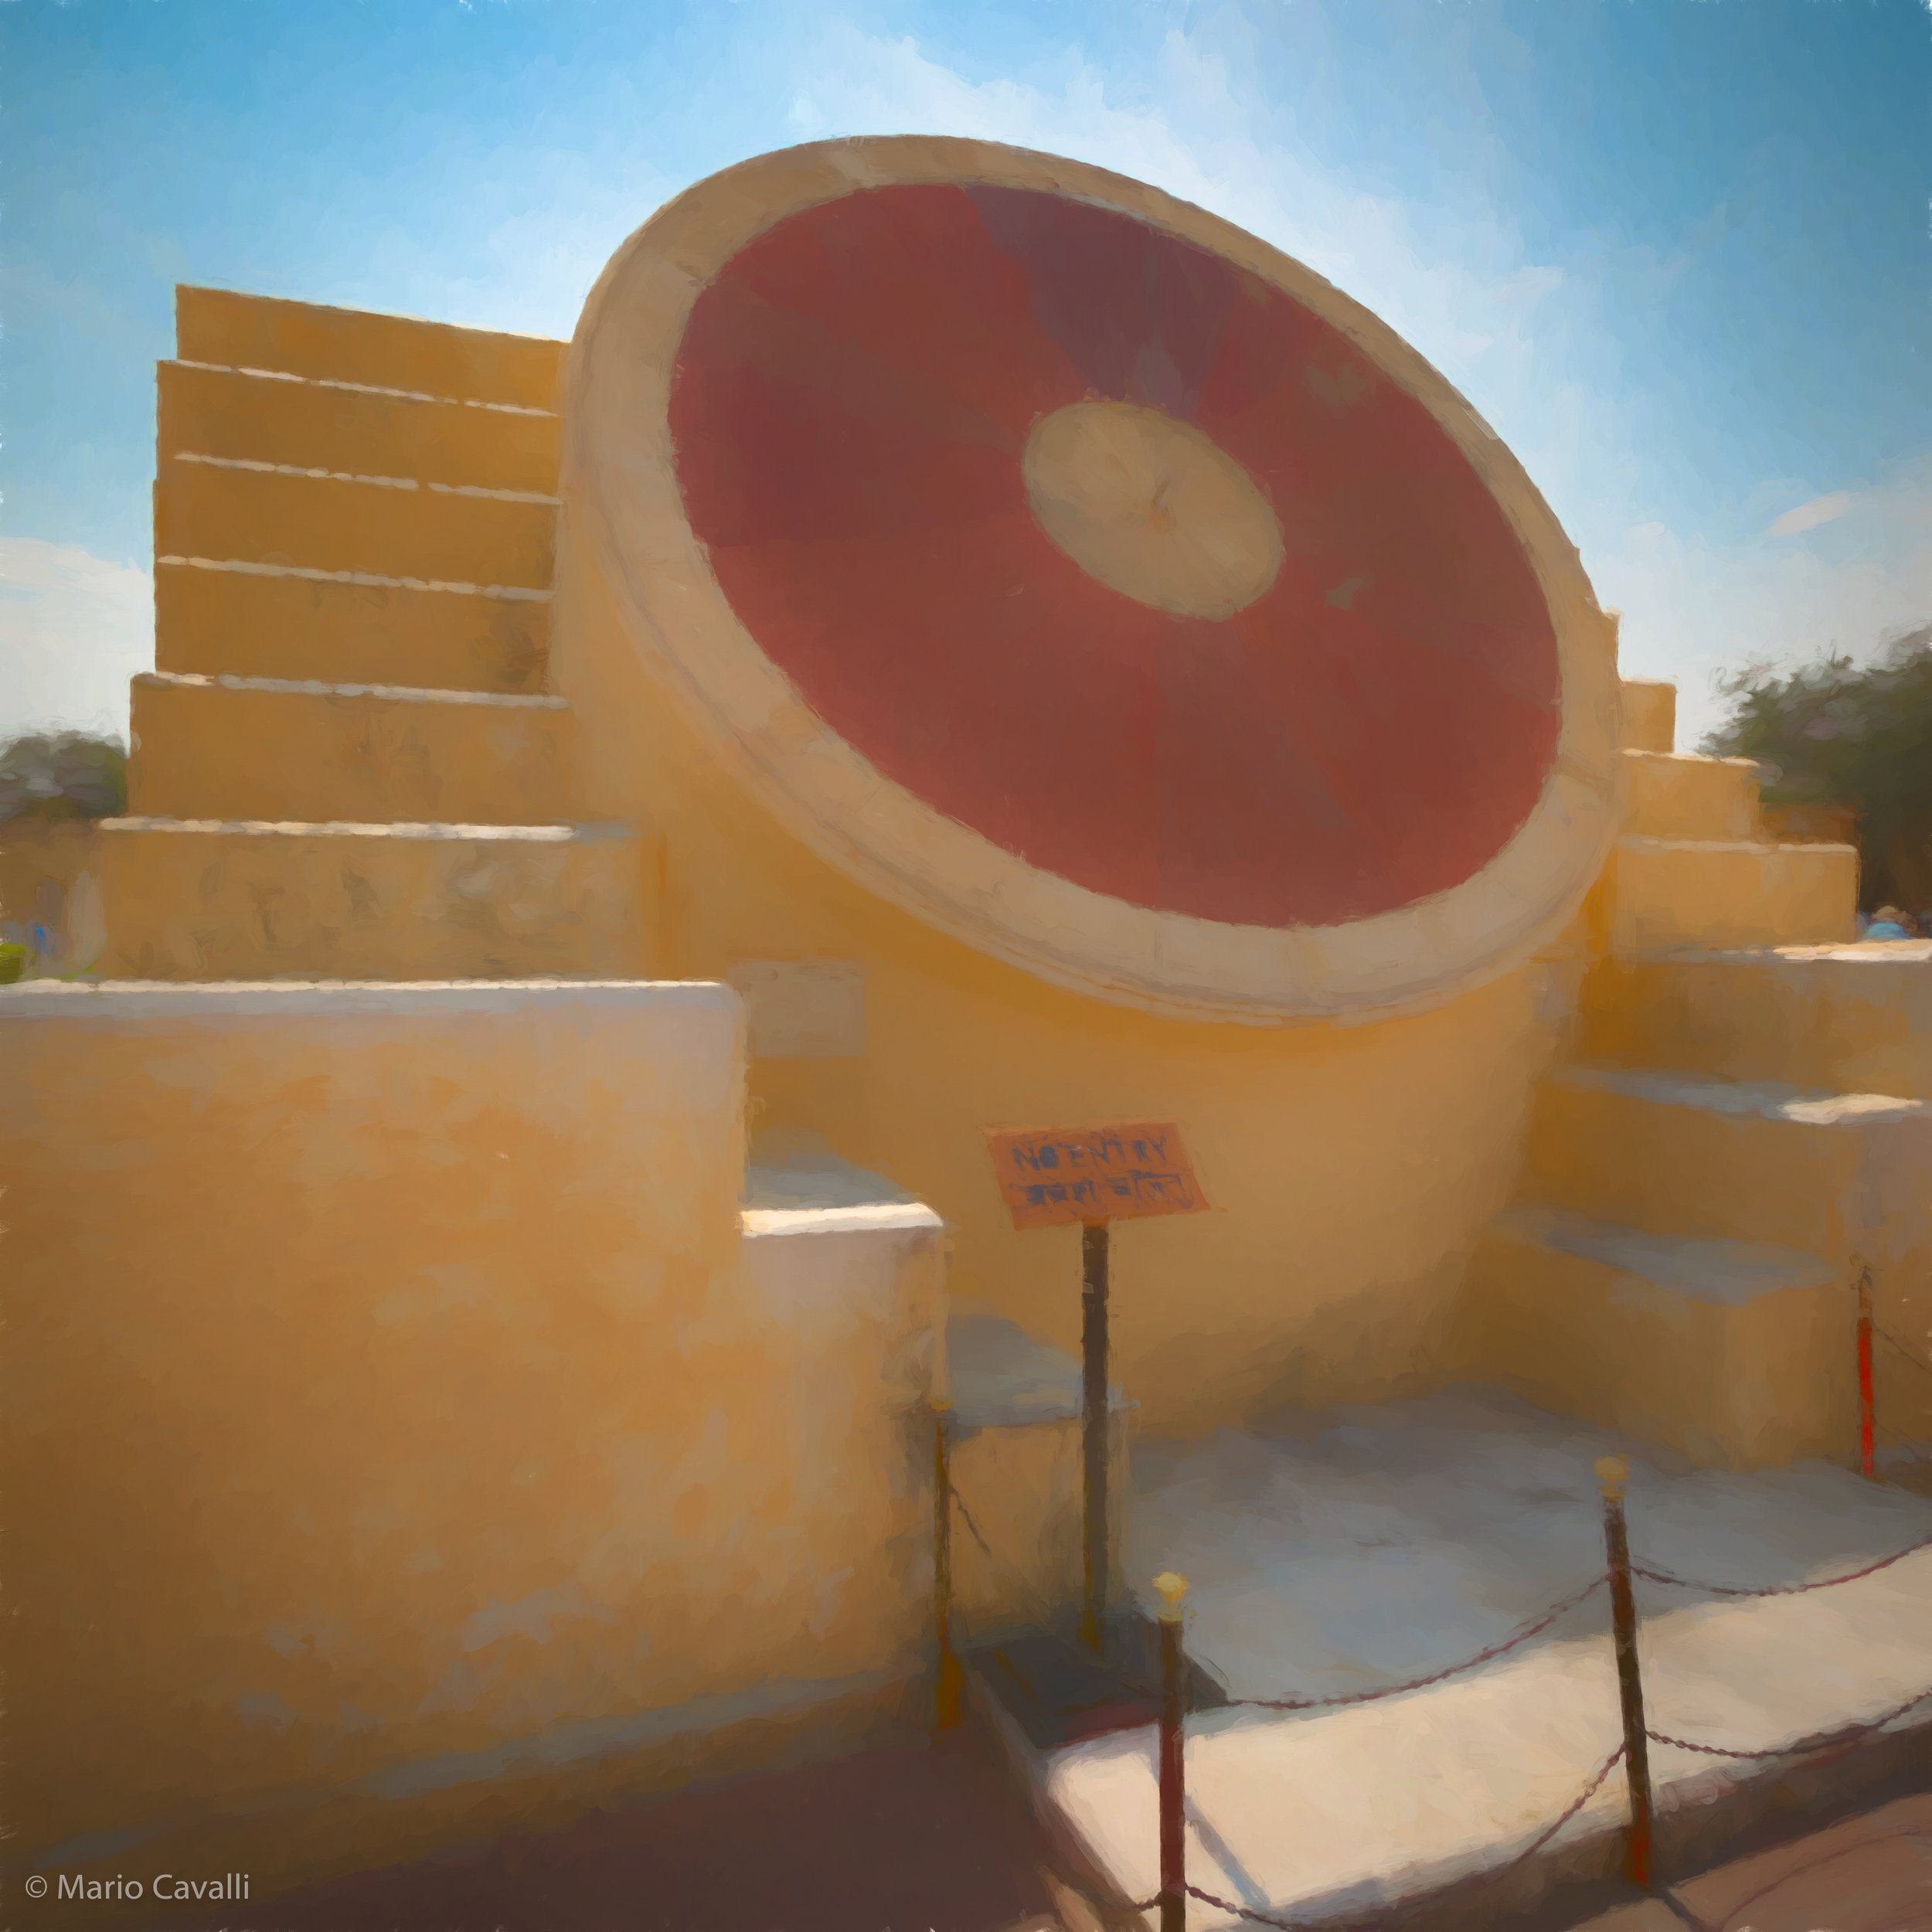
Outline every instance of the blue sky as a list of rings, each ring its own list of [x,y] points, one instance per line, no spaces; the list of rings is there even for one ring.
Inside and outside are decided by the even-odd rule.
[[[1752,656],[1788,661],[1832,644],[1859,651],[1932,612],[1932,245],[1927,223],[1932,19],[1922,0],[1249,0],[971,5],[736,0],[0,0],[4,226],[0,227],[0,733],[42,723],[125,728],[125,679],[147,662],[154,361],[171,352],[172,284],[185,281],[566,337],[609,253],[665,198],[714,169],[764,150],[832,134],[916,131],[971,134],[1064,152],[1148,179],[1260,233],[1377,310],[1443,369],[1512,445],[1572,533],[1604,603],[1624,609],[1625,672],[1679,679],[1684,747],[1715,720],[1712,671]]]

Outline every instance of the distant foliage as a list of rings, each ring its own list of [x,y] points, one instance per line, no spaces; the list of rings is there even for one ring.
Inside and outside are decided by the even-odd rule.
[[[1731,704],[1731,718],[1702,747],[1708,753],[1756,759],[1767,767],[1763,797],[1767,803],[1847,807],[1858,814],[1866,906],[1892,903],[1915,911],[1932,904],[1932,623],[1897,638],[1870,663],[1859,666],[1848,656],[1830,657],[1787,675],[1756,665],[1720,680],[1719,689]]]
[[[0,823],[19,817],[92,818],[114,816],[125,809],[127,753],[120,743],[76,732],[49,736],[32,735],[17,738],[0,751]]]

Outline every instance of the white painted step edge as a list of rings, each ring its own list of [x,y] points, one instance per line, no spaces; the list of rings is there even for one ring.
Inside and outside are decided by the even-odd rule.
[[[590,843],[635,836],[635,828],[621,824],[597,825],[494,825],[453,824],[268,821],[182,819],[150,816],[128,816],[99,821],[103,832],[211,834],[227,836],[316,837],[546,843]]]
[[[1780,843],[1763,841],[1679,839],[1640,834],[1624,834],[1617,840],[1618,849],[1649,853],[1747,853],[1761,855],[1801,852],[1839,854],[1856,851],[1857,847],[1845,844],[1818,843]]]
[[[1548,1077],[1552,1085],[1587,1090],[1606,1091],[1661,1105],[1686,1107],[1728,1116],[1749,1117],[1809,1126],[1867,1126],[1932,1117],[1932,1104],[1920,1100],[1866,1093],[1838,1093],[1801,1088],[1777,1082],[1736,1082],[1663,1070],[1623,1069],[1576,1063],[1555,1070]]]
[[[206,689],[329,697],[369,697],[387,702],[487,706],[511,709],[563,711],[570,708],[566,699],[550,694],[505,694],[462,689],[420,688],[244,676],[227,674],[193,674],[155,671],[135,674],[134,684],[181,689]]]
[[[334,379],[301,376],[293,372],[177,358],[163,365],[243,376],[252,379],[293,383],[303,386],[377,396],[395,400],[480,410],[504,414],[554,418],[557,412],[529,406],[458,397]]]
[[[406,590],[478,596],[504,600],[549,602],[553,596],[550,590],[396,577],[359,570],[335,570],[291,565],[274,565],[237,559],[213,559],[169,553],[156,556],[156,567],[191,568],[219,573],[348,584],[362,587]]]
[[[562,499],[553,494],[420,480],[413,478],[350,473],[258,459],[221,457],[190,451],[171,453],[165,461],[225,469],[408,492],[558,507]]]
[[[1621,963],[1626,967],[1695,966],[1703,964],[1742,964],[1766,967],[1830,961],[1855,964],[1932,965],[1932,940],[1893,941],[1840,942],[1823,944],[1706,948],[1691,947],[1653,949],[1627,956]]]

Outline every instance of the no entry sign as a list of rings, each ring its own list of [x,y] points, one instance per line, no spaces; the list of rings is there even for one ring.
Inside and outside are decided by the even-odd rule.
[[[1196,1212],[1207,1207],[1175,1124],[1140,1123],[1085,1128],[985,1131],[1005,1201],[1017,1230]]]

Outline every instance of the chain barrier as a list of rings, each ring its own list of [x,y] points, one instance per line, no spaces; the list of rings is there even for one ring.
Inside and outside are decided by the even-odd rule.
[[[1814,1738],[1754,1750],[1743,1750],[1689,1740],[1653,1730],[1647,1732],[1652,1741],[1699,1754],[1744,1760],[1761,1760],[1801,1755],[1814,1750],[1876,1733],[1932,1697],[1932,1686],[1928,1688],[1874,1718],[1862,1720]]]
[[[1366,1703],[1433,1685],[1502,1656],[1532,1639],[1607,1585],[1607,1576],[1599,1576],[1556,1604],[1544,1614],[1500,1643],[1485,1649],[1469,1658],[1423,1677],[1373,1690],[1310,1699],[1230,1699],[1230,1705],[1287,1712],[1301,1712]]]
[[[1622,1502],[1629,1468],[1623,1458],[1605,1458],[1596,1468],[1604,1498],[1607,1568],[1502,1640],[1459,1662],[1417,1678],[1375,1689],[1309,1699],[1228,1699],[1230,1707],[1299,1713],[1361,1706],[1434,1686],[1481,1667],[1527,1644],[1608,1586],[1624,1714],[1624,1739],[1572,1804],[1518,1855],[1471,1879],[1479,1885],[1502,1879],[1539,1854],[1587,1805],[1620,1763],[1626,1767],[1631,1808],[1624,1876],[1651,1891],[1652,1799],[1648,1753],[1649,1744],[1739,1763],[1767,1762],[1831,1748],[1882,1731],[1932,1698],[1930,1686],[1876,1716],[1811,1739],[1753,1750],[1698,1741],[1652,1728],[1646,1723],[1636,1641],[1639,1621],[1630,1587],[1633,1579],[1735,1600],[1807,1594],[1871,1577],[1932,1546],[1932,1535],[1845,1574],[1794,1584],[1746,1587],[1714,1583],[1631,1561]],[[1138,1914],[1159,1910],[1163,1932],[1179,1932],[1187,1898],[1277,1932],[1304,1932],[1317,1921],[1277,1917],[1220,1897],[1185,1880],[1184,1855],[1183,1728],[1190,1675],[1180,1640],[1180,1600],[1188,1590],[1185,1578],[1167,1573],[1154,1580],[1168,1604],[1162,1614],[1162,1689],[1155,1692],[1121,1673],[1130,1689],[1159,1702],[1159,1791],[1162,1839],[1161,1893],[1127,1908]],[[957,1515],[989,1563],[1010,1577],[1049,1625],[1055,1620],[1044,1593],[1020,1565],[996,1551],[951,1478],[946,1419],[937,1417],[936,1505],[945,1522]],[[950,1610],[950,1568],[940,1592],[942,1664],[951,1659],[945,1618]],[[1358,1932],[1355,1926],[1325,1920],[1326,1932]]]
[[[1650,1582],[1682,1588],[1726,1598],[1744,1599],[1803,1594],[1873,1576],[1914,1554],[1932,1547],[1930,1536],[1864,1567],[1839,1577],[1790,1585],[1749,1588],[1721,1585],[1636,1565],[1632,1566],[1632,1574]]]
[[[1538,1855],[1588,1804],[1625,1756],[1625,1747],[1620,1744],[1603,1764],[1587,1786],[1566,1809],[1525,1849],[1502,1864],[1471,1875],[1469,1883],[1485,1885],[1502,1880]],[[1384,1921],[1386,1910],[1374,1919],[1344,1922],[1326,1919],[1287,1919],[1265,1913],[1219,1897],[1190,1883],[1185,1889],[1189,1895],[1199,1902],[1233,1913],[1246,1921],[1276,1928],[1277,1932],[1306,1932],[1318,1924],[1321,1932],[1365,1932]]]

